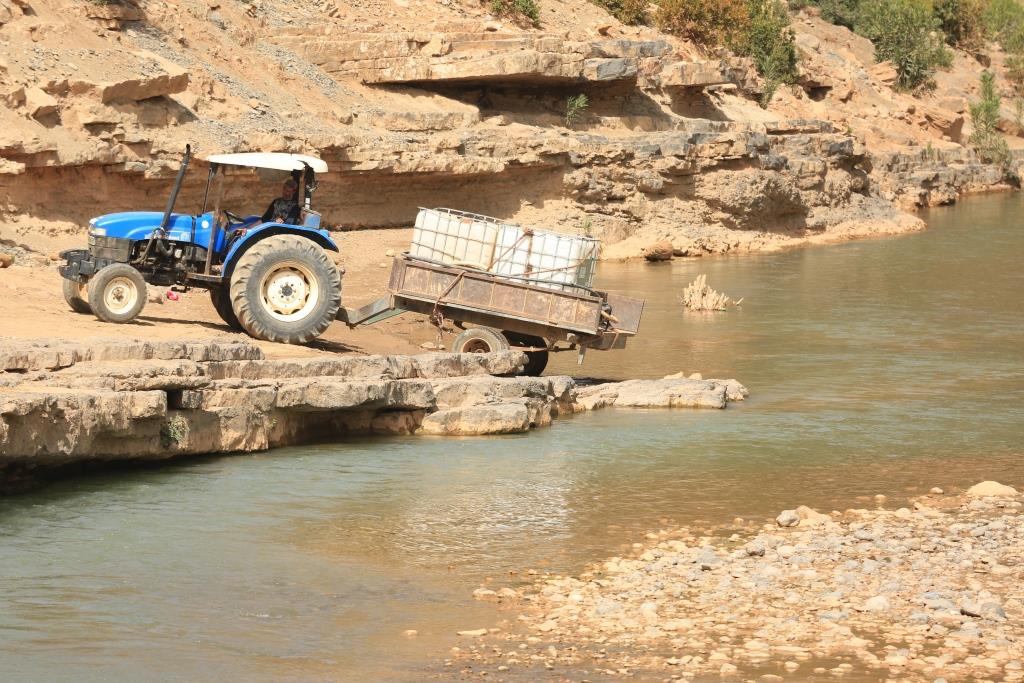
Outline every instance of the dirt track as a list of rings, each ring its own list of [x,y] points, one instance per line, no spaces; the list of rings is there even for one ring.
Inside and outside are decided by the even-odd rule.
[[[28,339],[62,338],[81,341],[93,337],[115,337],[160,340],[249,338],[229,329],[216,314],[205,290],[195,289],[179,295],[178,302],[161,297],[167,288],[150,288],[150,295],[163,303],[148,302],[140,317],[131,323],[122,325],[104,323],[92,316],[73,313],[64,301],[56,261],[43,265],[37,257],[35,265],[26,265],[27,258],[0,272],[0,336]],[[374,327],[351,330],[337,322],[319,340],[305,347],[261,342],[261,346],[268,357],[305,356],[322,352],[393,353],[422,353],[421,343],[433,339],[432,329],[420,316],[405,315]],[[372,230],[335,234],[342,252],[338,260],[346,270],[343,280],[343,303],[348,306],[362,305],[381,295],[385,289],[390,269],[389,249],[398,254],[407,246],[409,230]],[[85,245],[85,234],[79,239],[66,236],[53,245],[54,249]]]

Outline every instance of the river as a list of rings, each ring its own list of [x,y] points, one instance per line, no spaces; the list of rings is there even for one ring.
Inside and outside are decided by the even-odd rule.
[[[412,681],[455,677],[441,666],[456,630],[495,626],[513,616],[472,600],[471,591],[490,578],[494,587],[530,579],[524,570],[572,572],[614,553],[668,522],[713,527],[739,516],[760,520],[802,503],[822,508],[871,507],[882,493],[890,506],[934,486],[964,486],[986,478],[1024,486],[1024,196],[971,199],[924,215],[932,227],[924,233],[767,255],[601,266],[599,285],[648,298],[641,334],[626,353],[591,354],[581,369],[564,353],[549,371],[610,378],[655,377],[681,370],[738,379],[751,389],[751,398],[724,411],[606,411],[558,420],[552,428],[509,437],[362,439],[96,474],[0,501],[0,679],[14,681]],[[739,309],[717,314],[683,313],[675,295],[700,272],[713,286],[745,301]]]

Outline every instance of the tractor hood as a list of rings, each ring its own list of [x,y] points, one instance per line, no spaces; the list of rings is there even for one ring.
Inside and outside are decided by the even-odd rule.
[[[160,226],[164,213],[152,211],[138,211],[136,212],[122,212],[103,215],[90,220],[90,235],[137,240],[149,238],[153,230]],[[168,226],[168,237],[173,240],[189,240],[194,221],[192,216],[184,214],[172,214]]]

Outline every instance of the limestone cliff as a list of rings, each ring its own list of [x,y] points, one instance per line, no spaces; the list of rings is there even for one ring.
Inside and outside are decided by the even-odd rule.
[[[975,58],[960,52],[934,92],[921,99],[894,92],[887,69],[876,66],[870,42],[803,12],[793,16],[803,71],[799,86],[782,88],[767,111],[756,105],[762,83],[748,63],[724,53],[710,54],[649,28],[624,27],[587,0],[544,0],[539,29],[495,19],[478,0],[318,0],[307,4],[272,0],[0,0],[0,237],[0,242],[36,248],[41,233],[80,242],[86,219],[108,211],[161,208],[186,141],[202,155],[235,151],[298,151],[322,155],[331,165],[316,199],[329,224],[339,229],[410,225],[418,206],[450,206],[571,232],[586,230],[606,240],[608,257],[635,256],[649,243],[668,238],[678,255],[773,248],[806,241],[915,229],[922,223],[902,209],[955,200],[960,193],[1003,186],[1002,173],[962,146],[971,127],[964,115],[980,68]],[[256,175],[242,175],[230,185],[227,206],[256,212],[268,198]],[[204,173],[193,173],[178,202],[182,211],[198,209]],[[566,100],[584,93],[589,103],[576,120],[566,121]]]

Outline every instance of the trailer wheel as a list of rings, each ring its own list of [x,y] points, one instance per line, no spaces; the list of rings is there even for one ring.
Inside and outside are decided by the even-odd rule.
[[[233,272],[229,291],[232,308],[242,328],[254,338],[283,343],[303,343],[320,336],[335,319],[341,304],[341,277],[337,268],[320,246],[309,239],[296,235],[275,235],[259,241],[241,256]]]
[[[209,290],[213,307],[222,320],[233,330],[238,331],[243,331],[243,328],[236,315],[232,307],[230,295],[227,287],[214,287]]]
[[[549,358],[549,353],[546,349],[547,345],[544,339],[536,336],[506,331],[502,333],[511,346],[546,347],[541,351],[529,351],[525,352],[528,359],[524,368],[520,375],[535,377],[540,376],[546,368]]]
[[[452,351],[456,353],[489,353],[509,350],[508,340],[498,331],[488,328],[469,328],[457,336],[452,343]]]
[[[102,321],[114,323],[124,323],[132,320],[141,312],[146,302],[147,289],[145,281],[137,269],[125,263],[114,263],[103,268],[91,278],[88,290],[88,301],[93,313]]]
[[[92,314],[92,309],[88,301],[88,292],[86,284],[71,280],[63,277],[63,294],[66,301],[72,310],[77,313],[86,314]]]

